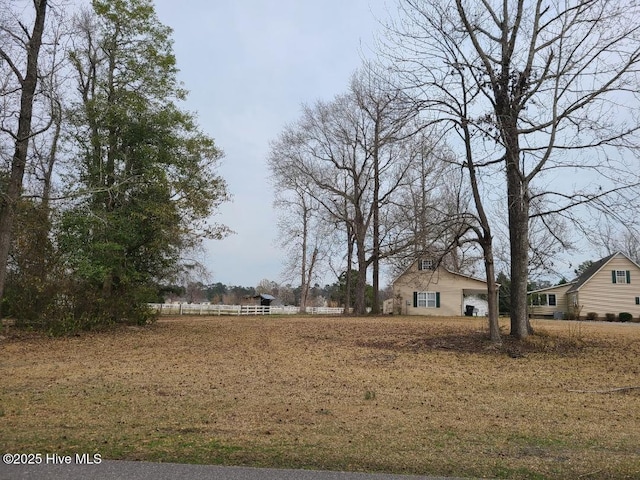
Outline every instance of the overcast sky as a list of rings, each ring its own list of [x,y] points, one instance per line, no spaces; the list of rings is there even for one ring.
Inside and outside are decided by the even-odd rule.
[[[276,245],[276,213],[273,208],[273,192],[268,182],[267,159],[270,141],[275,140],[286,124],[298,120],[303,102],[311,104],[320,99],[327,100],[346,92],[351,75],[362,65],[362,59],[375,57],[375,38],[382,30],[381,24],[396,10],[396,0],[191,0],[181,2],[174,0],[155,0],[157,14],[161,22],[173,29],[174,49],[180,71],[179,77],[190,94],[185,108],[196,113],[202,130],[212,137],[225,154],[219,173],[227,182],[234,201],[223,206],[214,221],[228,226],[236,233],[221,241],[208,241],[202,260],[212,275],[204,282],[221,282],[228,285],[256,286],[262,279],[282,281],[283,255]],[[571,278],[575,266],[585,259],[598,259],[598,253],[591,247],[567,257],[554,259],[558,271]]]
[[[181,2],[171,0],[156,0],[156,12],[161,22],[173,29],[174,48],[180,72],[179,78],[190,92],[186,108],[197,113],[201,127],[226,152],[219,172],[227,181],[234,202],[223,206],[215,220],[228,226],[237,233],[224,240],[206,243],[205,261],[212,275],[208,281],[232,285],[255,286],[264,278],[279,281],[283,263],[282,254],[276,247],[276,213],[272,207],[273,193],[267,181],[268,171],[266,162],[270,141],[275,139],[287,123],[295,121],[300,116],[302,103],[312,103],[319,99],[328,100],[346,91],[351,74],[361,65],[363,57],[372,57],[375,33],[380,30],[379,21],[386,18],[388,9],[394,8],[393,0],[191,0]]]

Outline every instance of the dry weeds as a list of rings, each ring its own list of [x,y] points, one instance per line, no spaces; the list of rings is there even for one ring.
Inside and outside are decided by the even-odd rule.
[[[5,331],[0,342],[0,442],[3,452],[101,453],[103,458],[413,473],[501,478],[640,478],[640,390],[632,389],[602,393],[591,392],[639,385],[640,325],[557,322],[534,322],[539,334],[523,345],[508,341],[499,349],[486,342],[485,325],[478,319],[370,318],[272,318],[182,318],[165,319],[153,326],[56,339]]]

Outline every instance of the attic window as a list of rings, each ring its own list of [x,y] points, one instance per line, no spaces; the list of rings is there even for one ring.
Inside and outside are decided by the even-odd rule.
[[[419,260],[419,270],[433,270],[433,260],[429,259],[423,259]]]
[[[612,279],[613,283],[620,284],[626,284],[630,283],[630,271],[620,270],[614,270],[612,273]]]

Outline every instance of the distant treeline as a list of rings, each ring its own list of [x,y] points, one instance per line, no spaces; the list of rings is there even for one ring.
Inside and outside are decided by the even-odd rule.
[[[209,284],[205,284],[201,282],[191,282],[186,285],[173,285],[161,286],[158,291],[160,296],[156,301],[163,302],[183,301],[190,303],[199,303],[206,302],[228,304],[239,304],[246,303],[248,297],[252,297],[261,294],[268,294],[274,296],[276,304],[291,305],[299,305],[300,301],[302,288],[299,286],[295,287],[290,284],[279,284],[273,281],[263,280],[256,287],[238,286],[229,286],[220,282]],[[310,290],[308,306],[344,306],[346,297],[346,287],[343,274],[340,279],[335,283],[322,286],[316,283]],[[367,304],[371,304],[371,286],[367,284]],[[355,292],[351,292],[352,298]]]

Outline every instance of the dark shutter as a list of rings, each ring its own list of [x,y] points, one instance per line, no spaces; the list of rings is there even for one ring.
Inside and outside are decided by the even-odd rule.
[[[640,305],[640,297],[635,297],[635,303],[636,305]]]
[[[617,283],[616,280],[616,272],[614,269],[612,272],[612,283]]]
[[[423,269],[422,266],[422,259],[419,259],[418,262],[418,270],[422,270]]]
[[[417,306],[417,298],[418,294],[417,292],[413,292],[413,307],[416,308]]]
[[[436,292],[436,308],[440,308],[440,292]]]
[[[626,272],[626,280],[627,284],[630,284],[631,283],[630,278],[630,272],[628,269]]]

